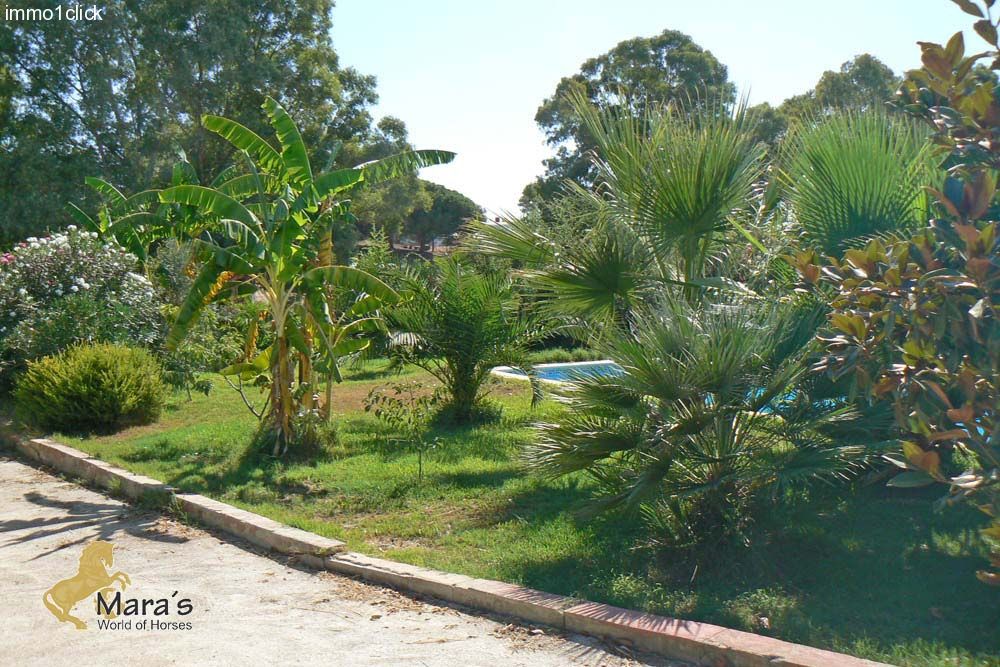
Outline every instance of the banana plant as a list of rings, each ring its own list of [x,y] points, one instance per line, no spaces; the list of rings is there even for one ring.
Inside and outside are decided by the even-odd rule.
[[[158,189],[150,189],[128,196],[111,183],[96,177],[86,177],[85,184],[96,192],[103,200],[94,218],[71,202],[66,208],[69,215],[84,229],[97,233],[101,238],[113,241],[140,259],[143,264],[154,254],[158,244],[169,238],[186,241],[199,235],[204,228],[205,219],[191,206],[163,204],[160,200]],[[182,151],[172,169],[171,186],[202,184],[196,172]],[[221,171],[208,185],[224,192],[240,187],[242,174],[238,165],[233,165]]]
[[[276,135],[278,148],[243,125],[219,116],[203,116],[202,125],[229,142],[247,158],[244,172],[212,187],[186,183],[167,188],[157,193],[161,204],[184,206],[197,213],[205,226],[193,240],[205,260],[180,308],[167,338],[168,349],[179,345],[206,305],[223,297],[250,296],[266,305],[266,321],[273,331],[273,345],[228,371],[251,374],[266,370],[271,382],[267,417],[274,431],[274,455],[283,454],[294,440],[294,417],[300,410],[313,408],[316,371],[327,371],[329,380],[337,378],[337,358],[367,346],[364,336],[379,326],[379,311],[399,300],[398,294],[378,278],[354,267],[332,265],[331,227],[337,216],[347,215],[349,194],[358,188],[409,173],[420,168],[452,161],[454,153],[435,150],[410,151],[353,167],[314,175],[305,144],[293,120],[277,101],[268,97],[262,106]],[[334,309],[335,294],[353,294],[353,304],[338,314]]]

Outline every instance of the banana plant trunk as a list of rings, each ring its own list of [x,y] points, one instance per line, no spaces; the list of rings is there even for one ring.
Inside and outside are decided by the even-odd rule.
[[[273,455],[277,457],[284,453],[292,439],[291,424],[291,415],[293,408],[293,402],[287,339],[283,336],[279,336],[275,343],[277,354],[272,367],[272,417],[276,434]]]
[[[317,262],[319,266],[331,266],[334,261],[333,229],[332,224],[325,232],[322,238]],[[335,374],[331,371],[326,374],[324,414],[325,419],[328,423],[332,421],[332,402],[333,386],[335,379]],[[332,295],[327,293],[327,302],[331,313],[333,308],[333,300]]]

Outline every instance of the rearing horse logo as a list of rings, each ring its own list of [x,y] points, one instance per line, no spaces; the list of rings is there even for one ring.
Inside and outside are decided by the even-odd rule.
[[[72,577],[58,582],[43,595],[43,601],[48,610],[59,620],[73,623],[77,629],[82,630],[88,628],[84,622],[70,613],[73,607],[81,601],[99,591],[106,594],[111,592],[114,583],[119,582],[123,591],[131,582],[129,576],[121,571],[109,574],[108,569],[113,566],[113,553],[114,545],[106,541],[96,540],[83,549],[77,574]],[[114,616],[106,614],[109,618]]]

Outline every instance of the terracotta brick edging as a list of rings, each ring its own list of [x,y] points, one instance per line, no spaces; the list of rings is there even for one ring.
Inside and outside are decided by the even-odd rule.
[[[231,533],[256,545],[295,557],[313,568],[329,570],[415,593],[576,633],[584,633],[626,642],[634,647],[671,658],[713,667],[879,667],[880,663],[705,623],[685,621],[542,592],[521,586],[438,571],[349,552],[343,542],[319,536],[197,494],[178,493],[160,481],[131,473],[52,440],[17,438],[16,446],[22,454],[60,471],[121,492],[135,501],[148,494],[172,493],[182,511],[205,525]]]

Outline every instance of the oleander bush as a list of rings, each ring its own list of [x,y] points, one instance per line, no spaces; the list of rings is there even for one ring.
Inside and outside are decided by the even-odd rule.
[[[28,425],[46,430],[69,432],[95,432],[112,431],[127,426],[151,423],[159,418],[166,396],[161,367],[153,355],[145,349],[114,344],[76,345],[58,354],[30,362],[26,371],[18,381],[14,396],[17,417]]]
[[[154,347],[162,340],[164,326],[159,295],[148,279],[138,271],[138,259],[115,244],[101,241],[94,232],[80,231],[71,226],[66,231],[42,238],[31,237],[0,257],[0,386],[9,388],[31,360],[58,353],[77,343],[92,342],[112,342]]]

